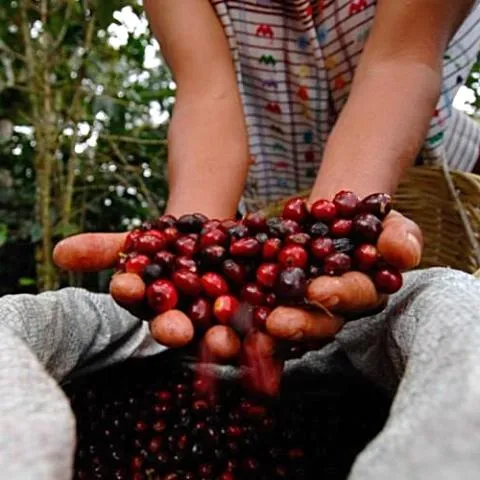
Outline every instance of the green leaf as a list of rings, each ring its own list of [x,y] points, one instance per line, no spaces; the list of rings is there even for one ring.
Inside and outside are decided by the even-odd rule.
[[[36,285],[36,280],[32,278],[26,277],[20,277],[18,281],[18,285],[22,287],[28,287]]]
[[[8,236],[8,227],[6,224],[2,223],[1,225],[0,223],[0,247],[1,247],[6,243]]]

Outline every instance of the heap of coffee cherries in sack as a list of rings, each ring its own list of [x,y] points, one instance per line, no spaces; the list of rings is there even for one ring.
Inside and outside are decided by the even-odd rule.
[[[353,270],[364,272],[370,276],[379,292],[389,294],[396,292],[403,285],[400,271],[384,262],[376,245],[382,230],[382,221],[392,208],[390,195],[380,193],[371,195],[361,200],[351,191],[341,191],[331,201],[323,199],[315,202],[309,210],[304,199],[294,198],[287,202],[280,217],[267,218],[259,213],[250,214],[239,220],[225,220],[209,219],[201,214],[190,214],[175,218],[167,214],[129,233],[117,269],[125,274],[123,284],[128,283],[128,297],[123,289],[125,303],[135,304],[140,315],[150,321],[152,334],[158,342],[171,347],[182,347],[205,335],[214,335],[227,341],[231,347],[219,360],[231,362],[240,357],[241,339],[251,331],[264,331],[267,318],[272,309],[281,305],[308,306],[305,294],[309,281],[323,275],[339,276]],[[168,316],[174,310],[179,310],[186,315]],[[111,292],[122,303],[121,292]],[[183,331],[183,335],[174,334]]]

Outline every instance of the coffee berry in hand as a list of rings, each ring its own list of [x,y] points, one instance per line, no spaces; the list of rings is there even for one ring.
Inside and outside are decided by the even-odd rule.
[[[382,222],[391,210],[391,197],[383,193],[372,194],[362,200],[353,192],[341,191],[331,200],[319,199],[309,207],[303,198],[294,198],[286,202],[279,216],[266,218],[260,213],[249,214],[240,220],[209,219],[202,214],[194,213],[175,218],[170,215],[164,215],[129,233],[117,270],[140,276],[145,286],[144,304],[139,309],[149,321],[171,309],[181,310],[191,320],[197,333],[218,324],[231,328],[241,337],[265,325],[265,313],[281,305],[308,306],[305,294],[309,282],[320,275],[339,276],[351,271],[360,271],[369,275],[380,293],[393,294],[402,287],[402,276],[398,270],[384,261],[376,246],[383,229]],[[238,321],[240,314],[251,319]]]

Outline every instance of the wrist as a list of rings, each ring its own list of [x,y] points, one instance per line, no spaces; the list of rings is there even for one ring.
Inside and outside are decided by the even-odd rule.
[[[175,216],[177,218],[185,214],[197,213],[201,213],[211,219],[225,219],[235,217],[238,204],[234,201],[224,201],[220,202],[217,198],[207,198],[203,195],[198,196],[189,192],[186,196],[185,192],[180,194],[171,193],[167,203],[166,213]]]

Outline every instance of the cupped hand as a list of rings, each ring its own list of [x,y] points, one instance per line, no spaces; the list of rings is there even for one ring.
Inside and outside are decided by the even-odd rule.
[[[257,332],[247,337],[241,346],[246,378],[251,388],[269,395],[275,394],[279,387],[284,361],[278,355],[277,344],[282,341],[307,343],[332,338],[342,327],[346,318],[360,317],[379,310],[385,304],[387,297],[378,293],[371,279],[366,274],[351,271],[340,277],[320,277],[311,282],[307,291],[307,299],[314,308],[309,310],[287,307],[279,307],[272,312],[267,321],[267,335]],[[74,271],[96,271],[113,267],[117,261],[125,240],[126,233],[116,234],[83,234],[68,238],[57,245],[54,252],[54,260],[59,267]],[[422,255],[423,241],[421,231],[416,224],[399,213],[392,211],[384,221],[384,228],[377,245],[380,253],[388,263],[404,271],[418,266]],[[153,334],[161,330],[163,338],[167,329],[171,340],[169,346],[177,346],[193,338],[193,327],[189,318],[179,310],[157,316],[151,325]],[[133,274],[116,274],[111,283],[111,292],[114,299],[133,313],[137,313],[138,301],[145,295],[143,282]],[[225,360],[231,355],[238,353],[238,343],[226,332],[216,332],[204,338],[204,349],[216,353],[215,357]]]
[[[267,331],[274,339],[279,340],[298,342],[308,342],[332,338],[342,327],[346,319],[364,316],[380,310],[386,304],[387,296],[378,293],[373,282],[369,276],[361,272],[351,271],[339,277],[333,277],[321,276],[311,282],[307,290],[307,299],[311,305],[318,308],[313,311],[287,307],[279,307],[272,312],[267,320]],[[423,241],[421,230],[415,223],[396,211],[391,211],[383,223],[383,231],[378,242],[378,248],[385,261],[403,271],[409,270],[418,266],[422,257]]]

